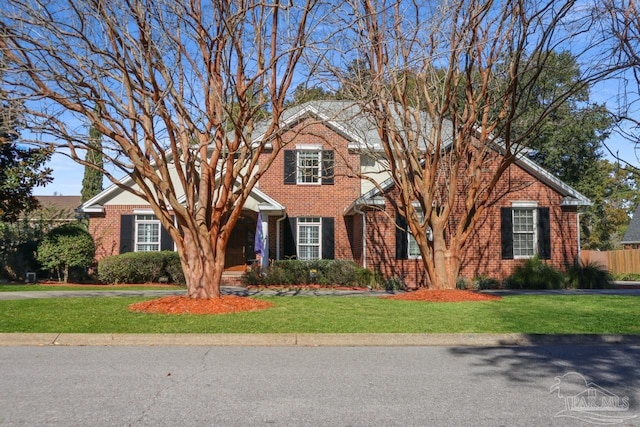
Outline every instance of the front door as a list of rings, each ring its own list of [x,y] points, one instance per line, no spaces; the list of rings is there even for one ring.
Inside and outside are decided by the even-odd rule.
[[[255,219],[243,217],[238,220],[231,234],[227,247],[225,259],[225,269],[245,269],[248,261],[255,258],[254,247],[254,236],[256,224]]]

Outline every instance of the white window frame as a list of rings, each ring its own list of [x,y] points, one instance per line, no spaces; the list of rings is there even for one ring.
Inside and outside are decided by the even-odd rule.
[[[408,259],[422,259],[417,242],[413,234],[410,229],[409,225],[407,220],[407,234],[407,255]],[[433,240],[432,231],[430,227],[427,227],[426,234],[428,240],[431,241]],[[418,215],[420,221],[424,221],[424,216],[422,211],[419,207],[415,208]],[[414,249],[414,252],[412,252],[412,245]]]
[[[136,214],[135,219],[134,252],[155,252],[161,250],[161,228],[160,221],[152,214]],[[152,240],[146,241],[140,241],[141,225],[148,226],[157,226],[157,241]],[[142,246],[151,246],[156,245],[158,249],[141,249]]]
[[[322,150],[311,150],[305,149],[296,151],[296,183],[299,185],[320,185],[322,181]],[[311,162],[318,161],[316,166],[303,165],[304,161]]]
[[[511,213],[512,217],[512,227],[513,253],[514,259],[529,259],[534,257],[538,252],[537,230],[538,218],[537,202],[514,202],[512,205],[512,209]],[[524,228],[522,223],[516,220],[516,213],[531,213],[531,227],[528,229]],[[521,246],[522,240],[518,239],[518,236],[530,236],[531,247],[526,247],[522,245]]]
[[[322,185],[323,168],[322,146],[318,144],[296,144],[296,185]],[[311,156],[309,155],[317,156],[317,166],[304,166],[300,163],[304,160],[304,156]],[[313,178],[310,180],[304,180],[309,177]],[[313,159],[305,159],[309,160],[313,161]]]
[[[302,217],[297,219],[297,247],[298,259],[305,260],[311,260],[322,259],[322,219],[318,217]],[[307,229],[316,228],[317,230],[317,242],[311,242],[309,238],[308,240],[303,242],[301,238],[304,234],[300,231],[304,228],[309,228]],[[302,248],[313,248],[317,247],[317,258],[307,256],[306,252],[308,252]],[[307,233],[310,238],[311,234]]]

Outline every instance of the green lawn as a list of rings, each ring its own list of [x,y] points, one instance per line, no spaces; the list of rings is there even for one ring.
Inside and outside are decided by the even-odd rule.
[[[199,315],[154,315],[128,312],[127,305],[145,299],[112,297],[0,301],[0,332],[123,333],[491,333],[572,334],[607,333],[640,334],[640,298],[625,296],[507,296],[500,301],[453,303],[431,303],[393,300],[371,297],[264,297],[276,306],[266,311],[213,316]]]

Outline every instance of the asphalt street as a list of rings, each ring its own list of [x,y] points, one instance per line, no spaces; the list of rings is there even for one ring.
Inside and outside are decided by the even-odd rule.
[[[602,346],[563,345],[559,346],[497,347],[157,347],[151,346],[109,347],[0,347],[0,425],[97,426],[117,425],[140,426],[245,426],[266,425],[295,426],[452,426],[465,425],[482,426],[593,425],[593,419],[621,421],[620,425],[640,425],[640,346],[608,345]],[[570,396],[587,396],[596,400],[603,395],[607,396],[603,404],[566,412]]]

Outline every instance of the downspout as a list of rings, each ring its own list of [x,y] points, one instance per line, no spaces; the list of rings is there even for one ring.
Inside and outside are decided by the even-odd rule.
[[[362,267],[366,269],[367,267],[367,249],[366,226],[366,217],[365,212],[360,209],[357,202],[354,206],[354,211],[362,215],[362,246],[363,250],[362,257]]]
[[[577,256],[577,261],[580,265],[581,263],[581,236],[580,217],[581,213],[577,211],[577,249],[578,247]]]

